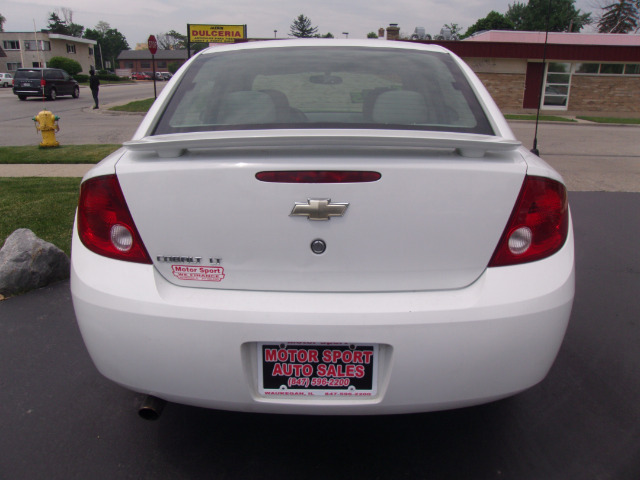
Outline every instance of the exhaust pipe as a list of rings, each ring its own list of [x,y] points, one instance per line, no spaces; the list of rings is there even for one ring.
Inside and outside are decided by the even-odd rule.
[[[157,420],[160,416],[166,404],[165,400],[149,395],[147,395],[139,408],[138,413],[140,417],[146,420]]]

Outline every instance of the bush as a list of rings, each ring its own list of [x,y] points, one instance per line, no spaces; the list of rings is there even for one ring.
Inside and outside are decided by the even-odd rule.
[[[68,74],[72,76],[76,75],[82,71],[82,67],[78,61],[64,57],[53,57],[47,62],[47,66],[53,68],[59,68],[65,70]]]
[[[74,75],[73,78],[80,83],[88,83],[89,81],[89,75]]]
[[[118,75],[112,74],[107,73],[105,74],[98,74],[98,78],[105,81],[116,82],[120,81],[125,80],[125,78],[117,76]]]

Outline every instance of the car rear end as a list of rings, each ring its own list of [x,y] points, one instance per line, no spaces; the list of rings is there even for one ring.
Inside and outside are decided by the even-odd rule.
[[[39,68],[20,68],[16,71],[13,83],[13,93],[18,96],[21,100],[31,96],[43,96],[43,70]]]
[[[167,86],[131,141],[96,167],[83,181],[72,249],[72,296],[83,338],[97,367],[105,376],[126,387],[171,401],[219,409],[278,413],[343,414],[409,413],[472,405],[512,395],[541,381],[553,363],[566,329],[574,294],[573,237],[565,187],[558,173],[518,144],[480,82],[458,58],[440,47],[417,47],[389,42],[310,41],[213,48],[192,60]]]

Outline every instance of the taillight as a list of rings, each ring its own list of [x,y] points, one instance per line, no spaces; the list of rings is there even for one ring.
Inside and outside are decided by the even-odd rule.
[[[83,244],[90,250],[98,254],[115,259],[139,263],[152,264],[151,259],[141,239],[130,213],[116,175],[108,175],[92,178],[82,184],[79,201],[77,222],[79,236]]]
[[[489,264],[490,267],[505,266],[536,261],[550,256],[558,251],[564,244],[568,235],[569,214],[566,188],[560,183],[554,180],[542,177],[526,176],[514,209],[497,247]]]

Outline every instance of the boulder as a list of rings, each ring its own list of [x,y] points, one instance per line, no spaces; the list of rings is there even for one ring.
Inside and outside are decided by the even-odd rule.
[[[7,296],[42,287],[54,282],[69,278],[70,262],[66,254],[56,246],[37,237],[31,230],[22,228],[15,231],[7,238],[0,252],[0,295]]]

